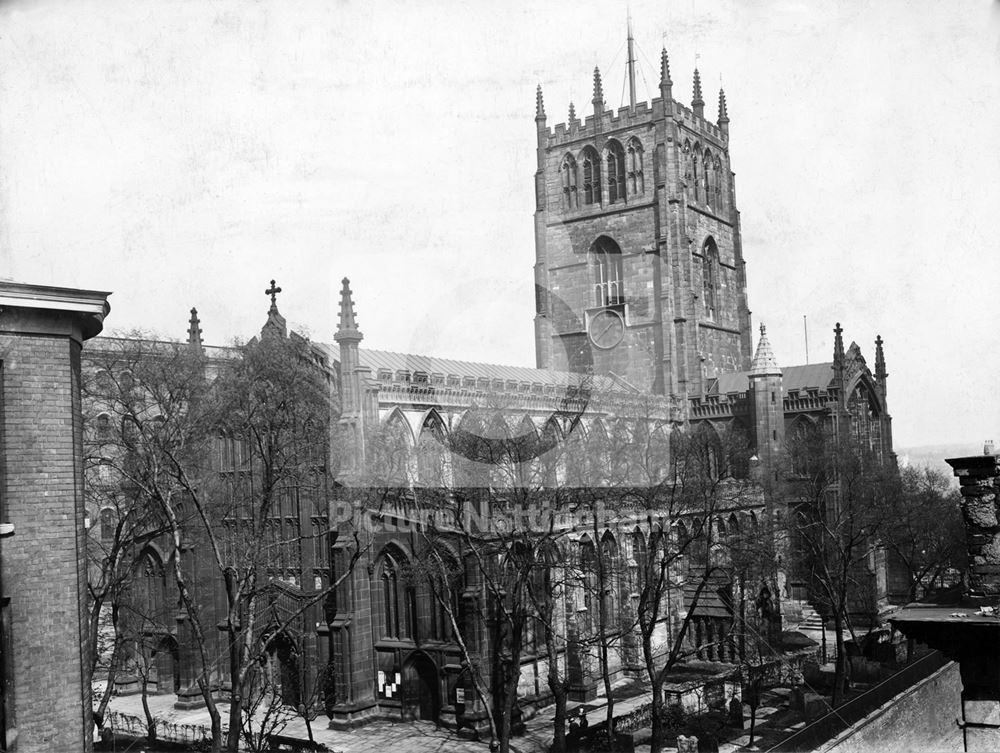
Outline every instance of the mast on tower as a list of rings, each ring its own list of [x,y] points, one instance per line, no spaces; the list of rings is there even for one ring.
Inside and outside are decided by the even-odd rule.
[[[636,102],[635,69],[634,46],[630,9],[627,18],[627,49],[628,59],[627,66],[629,87],[630,105],[630,112],[634,113]]]

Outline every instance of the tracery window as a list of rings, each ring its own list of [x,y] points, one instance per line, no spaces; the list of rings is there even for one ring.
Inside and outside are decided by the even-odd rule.
[[[606,162],[608,193],[608,202],[612,203],[626,198],[625,179],[625,157],[620,143],[615,140],[610,140],[606,148]]]
[[[713,204],[720,213],[724,208],[726,195],[723,189],[723,173],[721,160],[716,156],[713,167],[714,178],[714,188],[715,196]]]
[[[586,205],[601,204],[601,190],[600,165],[597,153],[591,148],[586,148],[583,153],[583,184],[584,202]]]
[[[577,165],[575,160],[572,155],[566,155],[561,165],[562,184],[564,199],[564,207],[568,209],[578,208],[577,177]]]
[[[699,171],[699,154],[698,156],[697,145],[692,152],[690,158],[691,172],[690,170],[691,180],[693,184],[694,196],[695,201],[700,201],[700,187],[701,179]]]
[[[388,638],[402,638],[410,635],[414,614],[415,602],[412,591],[404,581],[403,560],[389,551],[383,553],[380,571],[380,582],[382,601],[382,636]]]
[[[704,153],[703,164],[703,169],[704,199],[706,204],[713,204],[713,188],[714,178],[713,174],[714,161],[710,151],[706,150]]]
[[[625,302],[622,269],[622,259],[621,250],[615,242],[605,236],[600,236],[592,248],[592,257],[594,269],[594,284],[597,306],[609,306],[621,304]]]
[[[716,320],[716,292],[718,284],[718,250],[713,238],[709,238],[705,243],[702,250],[702,273],[704,314],[707,319]]]
[[[633,138],[628,141],[627,158],[627,175],[629,191],[633,194],[640,194],[644,192],[643,162],[643,152],[641,143],[637,138]]]

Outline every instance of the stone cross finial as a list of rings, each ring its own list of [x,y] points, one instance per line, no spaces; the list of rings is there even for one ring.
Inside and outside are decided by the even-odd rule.
[[[263,292],[271,297],[271,305],[276,307],[276,295],[282,291],[282,287],[277,287],[274,278],[270,282],[270,288]]]

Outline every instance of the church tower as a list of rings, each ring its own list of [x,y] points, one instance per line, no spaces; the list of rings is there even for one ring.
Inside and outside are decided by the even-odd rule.
[[[593,112],[581,120],[571,102],[567,122],[548,128],[541,86],[536,97],[537,154],[535,231],[536,357],[538,368],[611,375],[643,391],[681,398],[703,394],[718,373],[748,369],[752,345],[739,224],[729,152],[729,120],[724,92],[720,91],[716,122],[706,119],[699,72],[694,72],[691,108],[675,100],[667,52],[661,52],[660,95],[649,103],[635,101],[630,31],[629,104],[616,112],[606,108],[600,70],[593,70]]]

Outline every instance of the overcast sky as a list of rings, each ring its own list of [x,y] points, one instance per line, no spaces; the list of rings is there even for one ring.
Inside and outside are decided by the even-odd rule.
[[[588,113],[594,64],[601,66],[608,107],[622,105],[626,3],[536,2],[186,2],[25,0],[0,4],[0,276],[23,281],[114,291],[108,330],[144,329],[183,339],[191,306],[198,306],[206,341],[217,345],[252,336],[265,319],[269,279],[284,288],[278,304],[289,321],[317,339],[332,340],[340,278],[350,276],[366,347],[533,366],[533,261],[534,87],[542,84],[550,126],[565,121],[569,100]],[[873,365],[873,339],[884,337],[896,446],[1000,439],[1000,253],[997,225],[1000,197],[1000,12],[990,2],[644,2],[631,2],[640,69],[639,99],[656,94],[660,46],[667,44],[677,99],[688,103],[696,60],[713,120],[720,82],[725,87],[754,325],[764,321],[780,364],[805,363],[803,316],[808,316],[810,361],[831,359],[833,325],[839,320]]]

